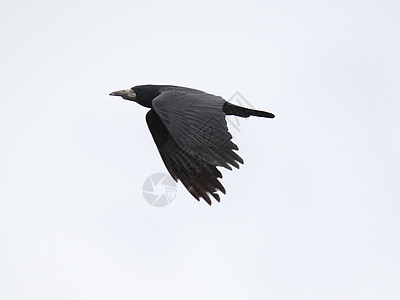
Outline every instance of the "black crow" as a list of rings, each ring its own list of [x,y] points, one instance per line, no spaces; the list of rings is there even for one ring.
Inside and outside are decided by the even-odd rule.
[[[231,141],[232,137],[228,130],[225,115],[233,115],[246,118],[252,116],[275,118],[272,113],[245,108],[229,103],[221,97],[190,88],[167,85],[140,85],[129,89],[112,92],[110,96],[120,96],[127,100],[134,101],[150,109],[146,116],[146,121],[163,161],[174,180],[181,180],[188,191],[199,201],[201,197],[211,206],[210,194],[218,201],[220,200],[217,190],[225,194],[225,189],[218,179],[223,177],[217,167],[224,167],[232,171],[231,165],[239,169],[239,163],[244,164],[243,159],[233,150],[238,150],[238,146]]]

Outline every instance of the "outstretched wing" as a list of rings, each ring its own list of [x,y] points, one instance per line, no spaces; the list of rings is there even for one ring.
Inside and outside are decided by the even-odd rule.
[[[238,150],[237,146],[231,141],[232,137],[229,133],[222,108],[225,102],[222,98],[202,92],[164,91],[152,101],[153,108],[146,116],[147,123],[163,160],[172,177],[176,180],[180,180],[192,195],[198,200],[202,197],[205,201],[211,205],[210,194],[219,202],[218,190],[225,194],[225,189],[217,179],[223,177],[216,167],[221,166],[231,170],[231,165],[237,168],[244,161],[232,150]]]

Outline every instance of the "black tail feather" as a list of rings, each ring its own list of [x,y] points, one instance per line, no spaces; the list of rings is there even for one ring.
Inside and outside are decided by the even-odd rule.
[[[273,114],[268,112],[262,111],[246,108],[227,102],[225,102],[223,106],[223,110],[226,115],[234,115],[247,118],[247,117],[251,116],[255,116],[269,118],[273,118],[276,116]]]

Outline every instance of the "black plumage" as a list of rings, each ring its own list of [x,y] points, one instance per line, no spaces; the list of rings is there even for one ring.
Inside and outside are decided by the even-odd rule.
[[[272,113],[245,108],[229,103],[220,97],[190,88],[166,85],[143,85],[111,93],[112,96],[120,96],[124,99],[134,101],[151,109],[146,116],[146,121],[163,161],[174,180],[180,180],[191,194],[198,200],[202,198],[211,205],[210,195],[218,201],[221,201],[217,191],[226,192],[219,180],[223,176],[216,167],[224,167],[231,170],[233,166],[239,169],[239,164],[244,164],[243,160],[235,151],[239,148],[231,141],[232,137],[228,130],[225,115],[234,115],[242,117],[256,116],[270,118],[275,118]]]

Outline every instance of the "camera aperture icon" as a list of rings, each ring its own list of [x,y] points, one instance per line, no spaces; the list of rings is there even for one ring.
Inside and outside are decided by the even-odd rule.
[[[177,187],[176,183],[170,175],[165,173],[155,173],[148,177],[144,182],[142,191],[144,199],[151,205],[155,207],[163,207],[169,205],[173,201],[176,196],[177,192]]]

